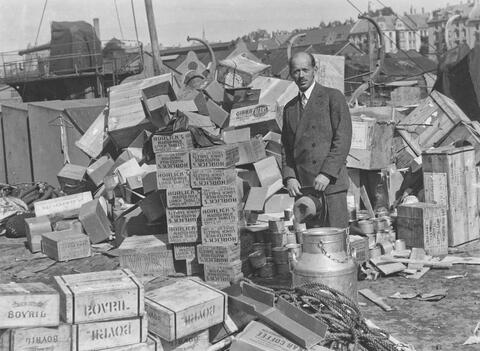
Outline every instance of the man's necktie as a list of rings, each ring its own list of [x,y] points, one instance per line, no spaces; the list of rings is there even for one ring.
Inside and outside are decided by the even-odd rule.
[[[307,98],[304,92],[303,94],[302,92],[301,96],[301,100],[302,110],[304,110],[307,103]]]

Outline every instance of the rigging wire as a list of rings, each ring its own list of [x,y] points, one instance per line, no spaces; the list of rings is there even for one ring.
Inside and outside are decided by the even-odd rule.
[[[122,40],[124,40],[124,37],[121,23],[119,15],[119,13],[116,0],[113,0],[114,2],[116,12],[117,20],[119,27]]]
[[[41,26],[43,22],[45,12],[48,0],[45,0],[45,1],[41,17],[40,22],[38,27],[34,46],[37,46],[39,34],[40,32]]]
[[[133,1],[134,0],[131,0],[131,4],[133,17],[135,31],[137,43],[139,42],[138,31],[136,19],[134,6]]]

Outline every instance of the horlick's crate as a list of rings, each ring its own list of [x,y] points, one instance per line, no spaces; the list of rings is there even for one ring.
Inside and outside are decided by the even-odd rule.
[[[166,213],[167,219],[167,225],[187,224],[200,223],[201,208],[183,208],[181,209],[167,209]]]
[[[156,159],[156,164],[158,169],[186,169],[190,168],[190,158],[188,152],[168,152],[164,153],[159,153],[155,155]]]
[[[195,259],[196,257],[196,244],[186,243],[182,243],[180,244],[174,244],[173,247],[174,254],[175,260],[185,260],[190,261]]]
[[[167,225],[168,239],[169,244],[187,243],[194,243],[200,241],[200,232],[199,225],[196,221],[192,223],[183,223],[174,225],[170,224]]]
[[[204,280],[207,282],[213,281],[214,282],[229,282],[238,280],[241,277],[243,277],[242,270],[242,261],[239,259],[229,264],[225,265],[211,264],[204,264]]]
[[[152,344],[155,348],[148,349],[151,351],[198,351],[207,350],[211,345],[209,341],[209,329],[187,336],[171,342],[165,340],[152,334],[149,334],[148,341],[149,345]]]
[[[75,230],[65,230],[61,231],[57,231],[49,233],[42,234],[41,245],[42,253],[57,261],[65,261],[82,258],[89,257],[91,256],[91,250],[90,241],[88,236]]]
[[[235,183],[236,177],[236,173],[235,168],[230,168],[220,169],[213,168],[209,169],[191,169],[191,186],[195,188],[201,187],[214,186],[227,185]]]
[[[147,341],[147,318],[139,317],[125,319],[104,321],[98,321],[73,325],[76,336],[75,343],[72,350],[79,351],[92,351],[108,349],[109,350],[117,350],[116,348],[123,350],[122,346],[144,343]]]
[[[237,223],[226,223],[224,224],[205,225],[201,227],[201,233],[202,243],[207,245],[214,246],[221,246],[233,244],[237,244],[239,241],[239,229]]]
[[[59,326],[59,295],[57,291],[43,283],[13,283],[0,284],[0,329],[26,327],[55,326]]]
[[[72,350],[72,343],[73,339],[72,330],[72,326],[67,324],[62,324],[57,327],[43,327],[21,328],[0,330],[0,351],[37,351],[41,350],[56,351],[68,351]]]
[[[157,189],[171,189],[186,188],[190,187],[190,170],[186,169],[157,169]]]
[[[201,189],[202,197],[202,206],[213,206],[229,204],[234,204],[238,203],[237,188],[235,184],[230,185],[210,187],[204,187]]]
[[[200,207],[202,202],[201,199],[201,189],[184,188],[182,189],[167,189],[166,193],[167,201],[167,207],[171,208]]]
[[[154,153],[159,153],[179,151],[187,151],[193,149],[193,140],[190,131],[185,132],[175,133],[171,135],[152,135],[152,148]]]
[[[190,152],[191,162],[191,168],[228,168],[234,166],[239,160],[239,151],[237,146],[233,145],[223,145],[211,147],[194,149]]]
[[[218,246],[211,246],[202,244],[197,246],[197,255],[199,263],[206,264],[230,264],[235,261],[240,259],[240,245]]]
[[[228,223],[232,224],[237,224],[239,219],[238,212],[238,204],[230,204],[232,205],[215,206],[201,207],[201,217],[202,225],[212,225]]]
[[[212,288],[200,281],[189,279],[184,279],[163,287],[147,292],[145,296],[145,308],[148,315],[150,332],[170,342],[206,329],[212,326],[224,322],[227,311],[227,304],[228,296],[221,291]]]
[[[396,222],[397,224],[397,235],[398,239],[404,239],[407,246],[419,248],[424,248],[427,254],[434,256],[444,255],[448,254],[448,235],[447,212],[444,206],[436,204],[426,203],[415,203],[397,206],[398,213]]]
[[[140,316],[144,314],[143,300],[144,296],[144,291],[142,283],[136,278],[130,270],[126,269],[119,269],[121,270],[96,272],[58,276],[54,277],[60,295],[61,313],[62,320],[68,323],[79,323],[99,321]]]

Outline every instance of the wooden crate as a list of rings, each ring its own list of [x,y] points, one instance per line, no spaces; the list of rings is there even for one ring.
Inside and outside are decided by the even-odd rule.
[[[369,252],[369,248],[368,237],[356,235],[349,235],[349,238],[350,248],[355,250],[355,256],[354,256],[357,263],[360,264],[368,261],[370,257]]]
[[[202,244],[197,246],[197,255],[199,263],[204,264],[230,264],[236,260],[240,259],[240,245],[218,246],[213,246]]]
[[[202,205],[201,197],[201,193],[200,189],[185,188],[181,189],[167,189],[166,193],[167,201],[167,207],[172,208],[179,208],[198,207]]]
[[[204,264],[204,280],[207,282],[229,282],[237,280],[242,274],[242,261],[239,259],[227,265],[209,264]]]
[[[438,144],[438,146],[445,146],[454,144],[462,141],[466,141],[475,148],[475,164],[480,163],[480,123],[476,121],[472,121],[468,123],[464,121],[462,121],[452,129]]]
[[[187,151],[193,149],[193,140],[190,131],[182,132],[167,135],[152,135],[152,148],[154,153],[159,153],[179,151]]]
[[[149,334],[149,340],[157,347],[150,351],[198,351],[207,350],[211,345],[209,341],[209,330],[205,330],[200,332],[184,337],[174,341],[169,342],[158,337],[153,334]]]
[[[185,188],[190,187],[190,170],[186,169],[157,169],[157,189],[170,189]]]
[[[201,233],[202,243],[207,245],[214,246],[219,246],[235,244],[239,243],[240,237],[239,232],[239,228],[237,223],[227,223],[223,224],[203,225],[201,228]]]
[[[167,225],[187,224],[200,223],[200,219],[201,209],[199,208],[187,208],[183,209],[166,209]]]
[[[397,239],[404,239],[407,247],[424,248],[427,254],[434,256],[444,255],[448,254],[448,235],[447,212],[444,206],[435,204],[425,203],[415,203],[413,204],[407,204],[398,206],[397,227]]]
[[[87,189],[86,177],[87,167],[68,163],[64,165],[64,166],[57,175],[57,178],[61,188],[65,193],[69,194],[78,193],[80,188],[80,191]]]
[[[228,168],[234,166],[239,160],[239,151],[237,146],[233,145],[223,145],[219,146],[215,146],[206,148],[201,148],[195,149],[190,152],[191,164],[191,168]]]
[[[59,325],[60,308],[60,298],[57,291],[43,283],[13,283],[0,284],[0,329],[28,327],[53,327]]]
[[[190,157],[188,152],[182,152],[172,152],[158,153],[155,155],[156,159],[156,164],[158,169],[186,169],[190,168]]]
[[[97,187],[103,184],[104,178],[111,172],[114,165],[114,161],[110,158],[106,156],[102,156],[88,167],[86,171],[87,174],[90,179]]]
[[[205,206],[201,208],[201,218],[202,226],[224,224],[237,224],[239,219],[239,212],[237,204],[230,204],[232,205],[214,206]]]
[[[195,188],[202,187],[213,186],[228,185],[234,183],[236,179],[236,172],[234,168],[219,169],[210,169],[191,169],[191,186]]]
[[[50,215],[70,211],[78,211],[82,205],[92,200],[92,196],[91,192],[84,192],[82,193],[76,194],[40,201],[35,202],[34,205],[35,214],[37,217],[46,215]]]
[[[190,222],[192,223],[169,224],[167,225],[168,241],[170,244],[189,243],[194,243],[200,241],[200,230],[198,222]]]
[[[148,333],[147,330],[147,319],[143,317],[135,317],[137,318],[103,321],[99,321],[88,323],[77,324],[73,326],[76,334],[74,349],[77,351],[92,351],[108,349],[119,350],[126,350],[122,347],[129,345],[133,345],[146,342]]]
[[[39,350],[58,351],[71,351],[73,337],[72,332],[72,326],[67,324],[62,324],[57,327],[41,327],[23,328],[0,330],[0,351],[35,351]]]
[[[107,240],[110,236],[112,234],[110,228],[111,224],[103,207],[101,201],[105,202],[104,198],[98,198],[93,200],[82,205],[79,212],[79,219],[85,231],[88,235],[90,239],[91,243],[96,244]]]
[[[240,165],[250,164],[258,161],[262,159],[267,157],[266,152],[265,143],[261,139],[257,138],[253,138],[247,141],[240,142],[236,144],[239,150],[239,160],[236,164],[237,166]]]
[[[190,279],[184,279],[167,286],[155,289],[146,293],[145,298],[145,307],[149,320],[149,331],[167,341],[174,341],[223,322],[227,311],[227,295],[219,290],[214,289],[199,281]]]
[[[52,232],[52,228],[50,220],[47,216],[41,216],[39,217],[25,218],[25,225],[27,241],[27,245],[31,252],[33,253],[41,251],[41,236],[45,233]]]
[[[90,241],[88,236],[75,230],[66,230],[62,231],[58,231],[42,234],[41,245],[42,253],[57,261],[67,261],[91,256],[91,250]]]
[[[129,269],[121,269],[120,270],[95,272],[78,274],[64,275],[54,277],[56,287],[60,294],[60,311],[62,320],[68,323],[81,323],[142,316],[144,313],[143,303],[144,293],[143,285],[133,274]]]
[[[174,254],[175,260],[185,260],[190,261],[195,259],[196,257],[196,244],[186,243],[181,243],[179,244],[174,244],[173,247]]]
[[[427,150],[422,154],[423,175],[425,194],[425,202],[430,203],[436,203],[443,206],[447,209],[448,231],[448,246],[454,246],[459,245],[469,241],[474,240],[480,237],[477,207],[477,198],[475,184],[475,156],[473,147],[469,146],[458,148],[451,146],[446,146],[438,148]]]
[[[392,144],[394,128],[394,109],[391,107],[373,107],[371,108],[365,108],[351,109],[352,119],[352,142],[350,151],[347,157],[347,167],[368,170],[382,169],[392,163],[393,158],[392,149]]]
[[[201,189],[202,197],[202,206],[213,206],[229,204],[235,204],[238,202],[237,189],[236,184],[232,184],[230,185],[210,187],[204,187]]]

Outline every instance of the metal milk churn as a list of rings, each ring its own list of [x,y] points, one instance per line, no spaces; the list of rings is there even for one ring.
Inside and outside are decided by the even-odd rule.
[[[355,302],[357,301],[357,267],[353,258],[350,253],[348,237],[345,229],[324,227],[308,229],[303,234],[303,252],[299,260],[295,265],[293,272],[293,283],[294,287],[307,283],[318,282],[340,291],[349,297]]]

